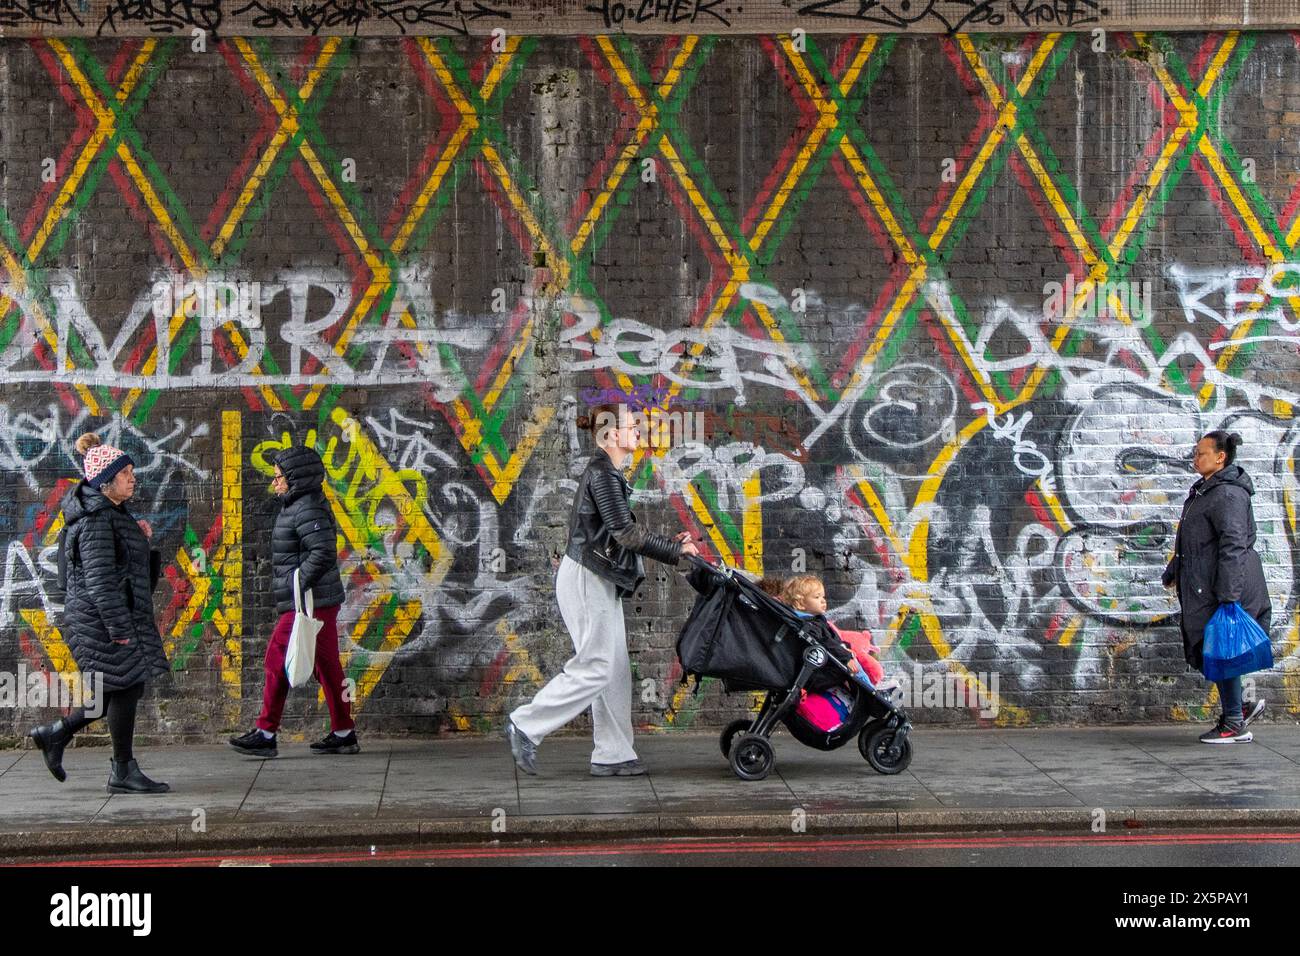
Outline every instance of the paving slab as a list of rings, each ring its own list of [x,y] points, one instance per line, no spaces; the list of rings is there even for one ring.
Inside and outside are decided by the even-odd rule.
[[[994,731],[964,733],[960,739],[948,735],[920,736],[914,740],[914,757],[909,769],[919,782],[945,807],[964,808],[1008,807],[1015,808],[1079,806],[1083,802],[1015,750],[1004,735]]]
[[[591,744],[587,741],[572,739],[549,740],[539,751],[538,774],[534,776],[517,772],[520,812],[525,815],[553,816],[576,814],[657,814],[661,808],[649,776],[596,778],[590,775]]]
[[[15,749],[13,750],[0,750],[0,777],[24,758],[25,751]],[[40,753],[32,752],[35,760],[40,760]]]
[[[765,812],[787,812],[801,804],[778,770],[762,781],[743,781],[736,778],[719,749],[716,735],[692,735],[689,739],[670,736],[641,738],[637,743],[638,751],[648,768],[651,782],[664,814],[697,814],[715,812],[738,814]],[[781,765],[782,752],[802,746],[789,737],[779,736],[774,739],[778,769]]]

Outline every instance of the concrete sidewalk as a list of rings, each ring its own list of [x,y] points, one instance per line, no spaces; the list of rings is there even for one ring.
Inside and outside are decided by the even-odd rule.
[[[305,743],[280,742],[280,757],[266,762],[240,756],[223,745],[147,749],[138,754],[147,773],[172,784],[173,793],[159,797],[106,796],[109,751],[99,747],[71,749],[66,755],[67,783],[53,781],[36,750],[0,750],[0,856],[379,844],[531,838],[568,838],[789,833],[798,822],[809,832],[906,832],[1026,829],[1089,830],[1103,808],[1108,832],[1136,826],[1300,826],[1300,725],[1257,723],[1252,745],[1208,746],[1196,742],[1202,725],[1151,725],[1096,729],[986,730],[917,729],[911,769],[892,778],[874,773],[852,745],[827,755],[801,746],[783,731],[774,738],[777,767],[767,780],[750,784],[733,777],[712,734],[640,735],[637,746],[650,771],[645,777],[596,779],[589,777],[590,740],[577,737],[552,738],[541,747],[538,778],[517,773],[501,738],[362,740],[363,753],[348,757],[311,756]]]

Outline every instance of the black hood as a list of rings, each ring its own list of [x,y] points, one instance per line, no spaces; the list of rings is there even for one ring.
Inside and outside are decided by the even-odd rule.
[[[71,528],[74,524],[87,516],[105,508],[113,507],[112,502],[99,491],[82,480],[77,483],[64,497],[61,507],[64,518],[65,527]]]
[[[320,490],[325,479],[325,471],[322,460],[315,450],[304,446],[294,446],[280,452],[275,458],[274,464],[279,467],[287,479],[288,491],[281,499],[286,503],[311,492]]]
[[[1240,466],[1233,464],[1225,467],[1208,478],[1199,480],[1193,487],[1194,492],[1204,493],[1221,484],[1235,485],[1245,490],[1247,494],[1253,496],[1255,489],[1252,479]]]

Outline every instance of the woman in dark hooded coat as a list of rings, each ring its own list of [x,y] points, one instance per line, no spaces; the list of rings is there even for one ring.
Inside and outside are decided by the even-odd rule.
[[[85,479],[71,490],[62,503],[64,525],[60,562],[66,569],[63,634],[80,672],[83,686],[102,683],[103,707],[114,748],[107,791],[114,794],[152,794],[169,792],[169,785],[151,780],[140,771],[132,750],[137,708],[148,678],[169,671],[152,605],[153,580],[149,542],[153,532],[147,522],[134,518],[125,506],[135,491],[134,463],[128,455],[89,432],[78,439],[75,448],[84,459]],[[99,717],[82,707],[49,725],[38,727],[29,733],[56,780],[65,781],[62,754],[75,733]]]
[[[241,754],[269,759],[278,755],[276,734],[290,687],[284,666],[295,614],[294,573],[298,573],[301,600],[311,591],[314,617],[324,623],[316,638],[315,675],[324,690],[333,731],[309,746],[313,754],[357,754],[360,750],[344,685],[338,645],[337,616],[345,595],[338,566],[335,522],[322,488],[326,475],[321,457],[312,449],[298,445],[281,451],[274,459],[275,479],[271,488],[282,504],[272,531],[272,592],[279,617],[266,651],[263,706],[253,730],[228,741]]]
[[[1175,553],[1161,578],[1166,587],[1176,587],[1181,610],[1180,622],[1186,660],[1194,669],[1203,670],[1204,629],[1221,604],[1237,602],[1267,633],[1271,619],[1271,605],[1259,555],[1255,550],[1256,528],[1251,501],[1254,483],[1241,467],[1233,463],[1242,440],[1239,434],[1213,430],[1197,442],[1192,463],[1200,478],[1193,485],[1184,504],[1175,542]],[[1246,743],[1254,738],[1246,726],[1263,712],[1265,704],[1262,699],[1251,705],[1243,705],[1241,677],[1216,682],[1224,712],[1216,726],[1199,737],[1204,743]]]

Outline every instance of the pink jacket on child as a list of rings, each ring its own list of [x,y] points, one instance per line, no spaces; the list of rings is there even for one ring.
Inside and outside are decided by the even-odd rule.
[[[878,650],[874,645],[869,631],[854,631],[841,629],[833,624],[829,624],[831,628],[844,644],[849,647],[873,684],[879,684],[883,679],[884,674],[883,667],[875,655]]]
[[[827,732],[834,731],[848,718],[851,701],[846,688],[834,687],[820,693],[803,692],[796,713],[815,728]],[[876,651],[870,632],[843,630],[831,624],[832,631],[853,654],[872,683],[879,684],[884,676],[883,667],[874,655]]]

